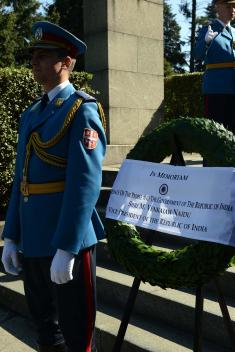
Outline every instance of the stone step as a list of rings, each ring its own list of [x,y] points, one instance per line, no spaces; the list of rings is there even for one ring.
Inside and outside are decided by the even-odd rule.
[[[159,321],[174,328],[179,329],[192,336],[194,327],[194,318],[195,296],[194,292],[179,290],[173,290],[171,289],[163,290],[159,287],[141,283],[134,309],[134,315],[144,322]],[[130,290],[133,281],[132,277],[119,271],[115,271],[99,266],[97,268],[97,291],[98,301],[103,305],[123,312]],[[203,334],[206,340],[213,341],[226,348],[229,348],[229,343],[226,331],[223,326],[222,317],[215,295],[206,292],[204,303],[204,315],[203,313],[204,329]],[[14,277],[2,273],[0,277],[0,297],[3,296],[3,303],[19,313],[23,315],[27,314],[27,308],[24,299],[19,294],[15,295],[15,291],[23,294],[22,282]],[[235,300],[230,297],[226,297],[228,307],[232,320],[235,321]],[[234,292],[233,287],[229,289]]]
[[[31,321],[28,319],[0,305],[0,348],[1,352],[33,352],[37,350],[35,330]]]
[[[112,187],[113,184],[118,172],[118,167],[106,167],[104,166],[102,170],[102,186],[108,187]]]
[[[121,351],[124,352],[130,351],[157,352],[181,352],[192,351],[193,347],[193,336],[184,332],[177,328],[172,328],[157,319],[150,322],[143,321],[142,317],[137,317],[133,316],[128,326],[125,338],[126,345],[123,345]],[[112,331],[114,331],[113,339],[114,341],[117,334],[120,323],[121,316],[118,310],[109,309],[105,311],[107,320],[107,327],[113,327]],[[207,341],[203,341],[203,352],[220,352],[231,351],[231,350]],[[113,344],[110,344],[108,351],[112,351]],[[105,322],[105,318],[103,315],[103,322]],[[103,309],[100,306],[99,312]],[[106,349],[102,350],[100,351],[106,351]]]
[[[132,277],[113,257],[108,247],[107,241],[106,239],[99,242],[97,246],[97,264],[101,267],[106,269],[110,269],[114,271],[119,272]],[[235,267],[229,267],[223,274],[219,276],[220,281],[223,291],[224,296],[235,300]],[[205,295],[210,294],[217,294],[216,289],[214,283],[209,283],[205,285],[204,292]],[[164,251],[169,251],[173,249],[180,248],[172,244],[172,248],[161,246],[153,246],[157,249],[166,250]]]
[[[129,274],[113,257],[110,251],[108,246],[107,239],[103,239],[97,246],[97,263],[99,266],[129,275]],[[167,251],[171,251],[191,243],[194,242],[186,239],[161,233],[158,233],[155,241],[153,237],[154,247]],[[221,283],[223,290],[224,295],[227,297],[235,297],[235,267],[229,267],[220,278]],[[205,288],[207,292],[211,292],[215,293],[215,287],[212,283],[208,283]],[[3,241],[0,240],[0,259],[2,253]],[[0,222],[0,236],[3,226],[4,222]]]
[[[193,335],[180,330],[179,327],[171,327],[156,316],[154,320],[149,319],[145,321],[142,316],[133,314],[132,318],[127,330],[122,350],[124,352],[188,352],[192,350],[193,346]],[[107,352],[112,351],[122,315],[122,309],[105,304],[101,302],[98,306],[96,325],[96,334],[98,351]],[[0,272],[0,304],[24,316],[29,317],[25,300],[22,281],[18,279],[14,279],[10,276]],[[203,344],[203,352],[229,352],[231,349],[205,340]],[[102,290],[102,295],[106,294],[106,290]],[[98,293],[98,301],[100,301],[100,293]],[[183,317],[179,316],[177,322]],[[10,349],[6,350],[6,352],[11,352]],[[99,272],[98,277],[101,276]]]
[[[187,290],[163,290],[158,287],[153,287],[147,284],[141,284],[141,286],[135,306],[135,315],[139,316],[139,319],[144,322],[155,321],[165,324],[171,329],[179,329],[189,335],[193,335],[194,313],[195,297],[194,292]],[[117,310],[121,313],[123,311],[133,279],[129,274],[114,261],[108,249],[106,240],[103,240],[97,247],[97,260],[98,264],[97,273],[97,292],[100,303],[111,309]],[[206,285],[205,296],[204,329],[204,335],[206,340],[210,340],[217,343],[225,348],[230,348],[227,333],[224,328],[220,311],[215,295],[213,285]],[[19,301],[19,297],[14,295],[15,288],[18,284],[18,280],[3,274],[0,280],[0,297],[3,296],[3,302],[13,309],[19,310],[22,315],[27,309],[24,302]],[[221,278],[223,288],[233,321],[235,320],[235,314],[234,310],[235,302],[234,298],[235,288],[235,272],[232,267]],[[164,249],[169,251],[169,248]]]
[[[156,286],[141,283],[134,310],[135,314],[141,316],[144,321],[151,320],[160,320],[169,326],[177,328],[192,335],[194,330],[195,298],[195,293],[185,290],[176,290],[170,289],[164,290]],[[112,305],[118,307],[123,311],[133,280],[130,276],[99,267],[97,269],[97,287],[98,299],[108,305]],[[222,346],[229,348],[230,345],[228,339],[227,332],[224,327],[221,311],[215,295],[207,293],[204,300],[203,329],[203,336],[208,340],[213,341]],[[235,299],[226,297],[226,301],[232,321],[235,322]]]
[[[109,187],[102,186],[101,190],[97,203],[97,207],[102,208],[104,208],[105,209],[107,205],[110,195],[111,188]]]

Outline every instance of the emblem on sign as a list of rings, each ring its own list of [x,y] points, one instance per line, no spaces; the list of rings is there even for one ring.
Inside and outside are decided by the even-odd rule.
[[[42,38],[43,32],[41,27],[37,28],[37,30],[35,32],[35,39],[37,40],[41,40]]]
[[[162,195],[166,195],[168,192],[168,186],[166,184],[162,184],[159,189],[159,193]]]
[[[86,128],[84,129],[83,138],[83,145],[88,149],[95,149],[97,145],[98,137],[98,132],[92,129]]]

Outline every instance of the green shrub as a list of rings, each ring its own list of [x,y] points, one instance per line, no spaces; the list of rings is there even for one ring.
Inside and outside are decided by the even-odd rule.
[[[32,103],[34,99],[42,94],[40,87],[34,80],[30,70],[25,68],[16,69],[8,68],[0,68],[0,217],[2,218],[4,215],[8,201],[13,177],[14,167],[16,153],[17,135],[19,118],[22,111]],[[94,93],[89,84],[92,78],[92,75],[85,72],[73,72],[71,76],[71,81],[77,89],[83,89],[88,93]]]
[[[197,73],[177,75],[170,76],[165,78],[164,105],[164,120],[168,120],[172,118],[176,118],[180,116],[203,117],[204,115],[204,104],[202,92],[202,74],[198,72]]]

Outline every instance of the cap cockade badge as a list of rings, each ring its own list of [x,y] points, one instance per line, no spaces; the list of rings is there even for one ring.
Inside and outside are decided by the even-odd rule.
[[[35,32],[35,39],[37,40],[41,40],[43,35],[43,32],[41,27],[38,27],[36,31]]]

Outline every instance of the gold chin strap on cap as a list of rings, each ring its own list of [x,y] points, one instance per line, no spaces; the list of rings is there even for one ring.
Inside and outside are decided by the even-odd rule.
[[[82,103],[84,99],[80,98],[74,102],[72,107],[68,113],[65,119],[62,127],[55,136],[46,142],[42,142],[38,132],[32,132],[26,147],[26,153],[23,171],[23,179],[20,186],[20,190],[23,195],[27,197],[31,194],[44,194],[58,192],[63,192],[65,181],[52,182],[39,184],[29,184],[27,181],[28,170],[31,153],[32,149],[39,158],[49,164],[59,167],[65,168],[67,164],[67,159],[46,152],[45,149],[52,147],[58,143],[63,137],[70,126],[75,116],[76,111],[78,110]],[[105,131],[106,127],[105,116],[102,108],[100,103],[97,103],[101,121]]]

